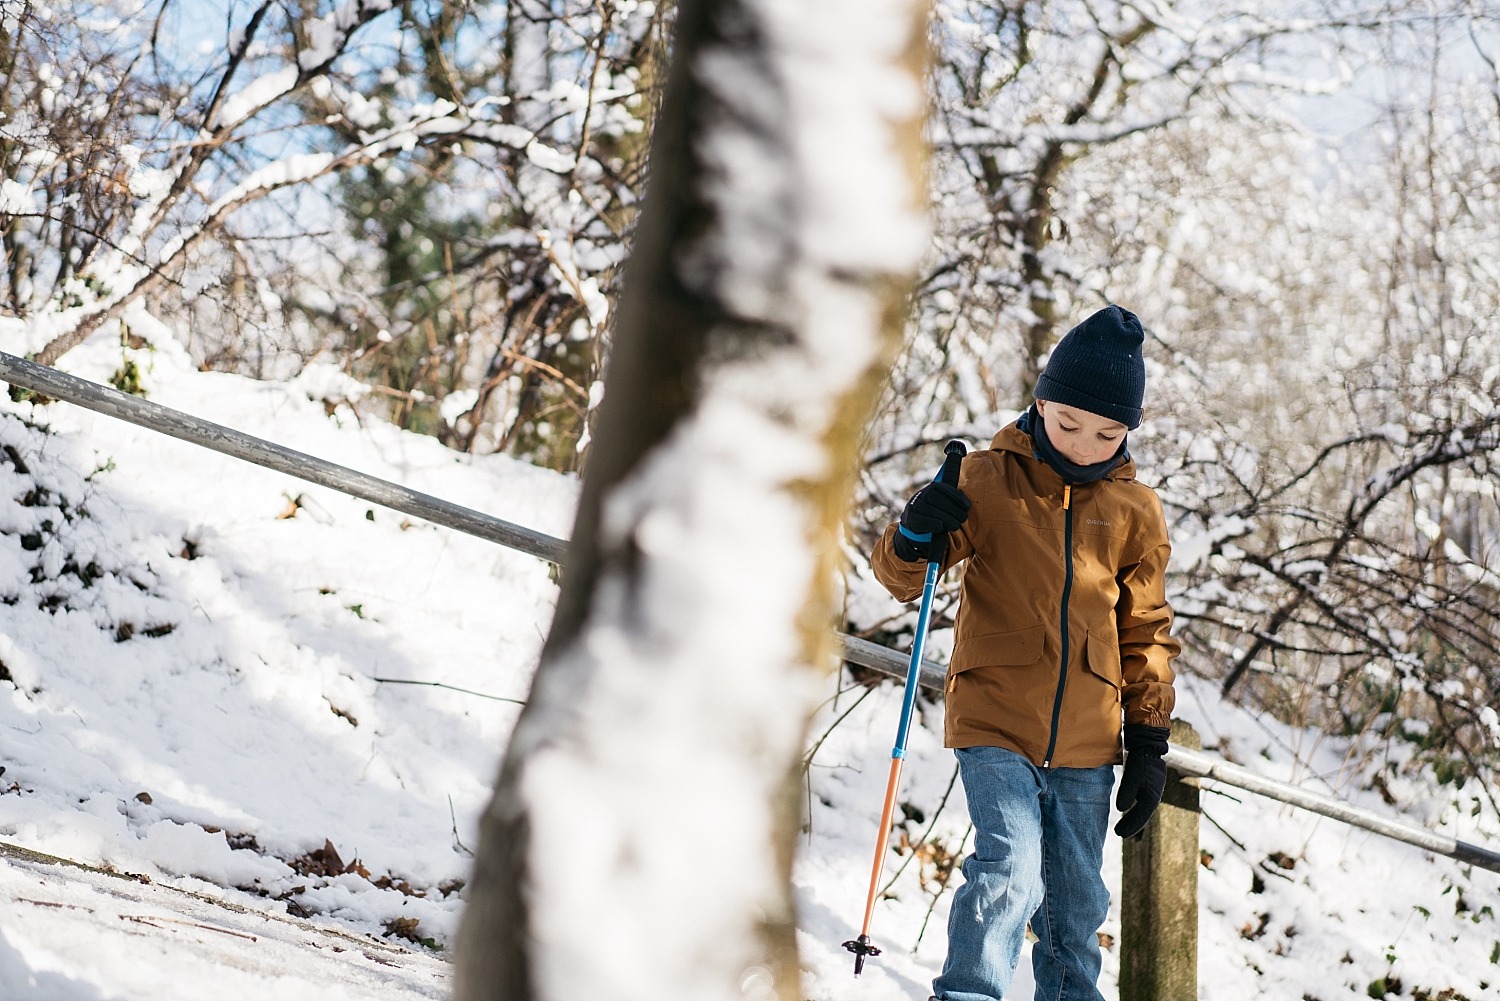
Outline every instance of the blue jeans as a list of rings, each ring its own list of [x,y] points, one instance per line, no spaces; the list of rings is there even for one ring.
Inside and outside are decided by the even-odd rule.
[[[949,919],[947,960],[932,989],[940,1001],[1001,1001],[1017,967],[1028,921],[1036,937],[1032,952],[1037,1001],[1104,1001],[1096,986],[1102,963],[1097,933],[1107,916],[1109,897],[1101,872],[1114,776],[1114,767],[1042,769],[1015,752],[993,747],[973,747],[955,751],[975,833],[975,848],[962,865],[964,881],[955,892]]]

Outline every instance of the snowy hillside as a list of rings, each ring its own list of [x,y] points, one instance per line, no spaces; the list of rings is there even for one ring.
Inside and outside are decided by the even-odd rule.
[[[442,996],[445,957],[457,927],[479,812],[538,655],[557,592],[543,562],[69,406],[3,402],[0,419],[0,843],[143,877],[128,905],[98,906],[102,875],[67,887],[43,865],[0,860],[0,997],[199,999],[230,984],[235,998]],[[1500,997],[1500,877],[1230,790],[1204,793],[1200,997],[1211,1000],[1388,997],[1430,1001]],[[872,938],[886,950],[857,982],[841,942],[857,932],[900,693],[895,685],[839,691],[830,677],[828,702],[809,731],[808,827],[797,869],[805,995],[812,1001],[922,999],[943,957],[946,868],[962,854],[966,812],[940,739],[941,709],[923,702],[903,783],[905,855],[890,858],[891,896],[877,908]],[[361,415],[345,401],[358,391],[321,369],[286,385],[201,372],[167,345],[133,354],[152,400],[557,536],[570,533],[575,482],[502,457],[469,458]],[[1478,843],[1500,843],[1500,819],[1480,789],[1437,787],[1401,769],[1400,749],[1353,749],[1222,705],[1210,686],[1184,678],[1178,713],[1198,728],[1208,749],[1276,778],[1297,781]],[[121,364],[120,348],[104,345],[70,353],[66,369],[102,382]],[[192,891],[196,917],[167,917],[152,892],[165,886]],[[1105,996],[1111,996],[1119,962],[1117,902],[1106,953]],[[235,905],[233,926],[202,917],[206,896]],[[682,845],[684,871],[714,862],[706,845]],[[217,928],[197,950],[176,932],[193,923]],[[134,949],[118,933],[125,910],[131,918]],[[1119,854],[1111,852],[1107,878],[1119,888]],[[1030,996],[1025,964],[1015,991]]]

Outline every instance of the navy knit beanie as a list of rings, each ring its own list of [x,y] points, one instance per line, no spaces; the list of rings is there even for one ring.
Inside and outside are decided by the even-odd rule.
[[[1090,316],[1065,334],[1054,349],[1034,391],[1035,398],[1077,408],[1123,424],[1131,430],[1141,423],[1145,384],[1145,375],[1142,348],[1145,333],[1136,315],[1116,305],[1109,305]]]

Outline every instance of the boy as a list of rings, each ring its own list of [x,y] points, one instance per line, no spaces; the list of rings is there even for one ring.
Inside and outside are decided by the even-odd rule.
[[[1135,314],[1111,304],[1074,327],[1058,342],[1036,387],[1034,406],[995,436],[990,450],[971,453],[962,463],[958,488],[936,481],[917,492],[877,546],[871,562],[877,579],[900,601],[913,601],[922,591],[928,543],[937,531],[948,535],[944,568],[966,562],[946,688],[945,745],[955,750],[976,838],[950,911],[947,961],[932,987],[938,1001],[1000,1001],[1014,975],[1028,922],[1036,938],[1032,951],[1037,1000],[1104,1001],[1096,986],[1102,962],[1097,932],[1107,915],[1108,893],[1100,872],[1115,768],[1127,750],[1116,806],[1126,812],[1114,829],[1122,838],[1138,835],[1161,799],[1173,693],[1171,662],[1178,652],[1163,584],[1170,549],[1161,505],[1154,491],[1136,481],[1125,437],[1140,424],[1144,395],[1143,330]]]

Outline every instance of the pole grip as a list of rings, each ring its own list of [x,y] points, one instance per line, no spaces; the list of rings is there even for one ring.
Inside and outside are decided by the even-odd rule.
[[[959,480],[960,464],[967,452],[967,446],[962,440],[952,439],[945,445],[945,459],[939,472],[937,480],[957,487]]]
[[[945,459],[936,478],[937,481],[956,487],[959,482],[960,464],[967,452],[967,447],[964,442],[958,439],[952,439],[945,445]],[[941,564],[946,554],[947,536],[934,533],[929,546],[928,562]]]

